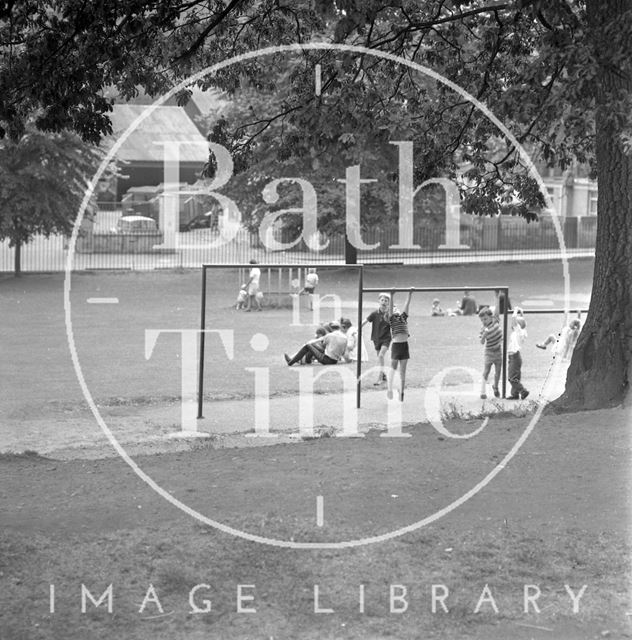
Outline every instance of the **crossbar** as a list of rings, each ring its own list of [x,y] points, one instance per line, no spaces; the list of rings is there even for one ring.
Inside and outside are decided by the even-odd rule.
[[[362,289],[366,293],[395,292],[408,292],[412,290],[414,292],[434,292],[457,291],[485,291],[496,290],[508,292],[508,287],[503,285],[496,285],[483,287],[479,286],[473,287],[407,287],[386,287],[376,288],[374,287]]]
[[[581,313],[588,313],[588,309],[569,309],[568,311],[564,309],[528,309],[522,308],[522,312],[525,314],[543,314],[566,313],[572,314]]]

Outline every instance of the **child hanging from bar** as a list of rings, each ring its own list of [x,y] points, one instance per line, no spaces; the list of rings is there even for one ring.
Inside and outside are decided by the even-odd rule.
[[[564,361],[570,360],[572,354],[576,344],[581,328],[581,311],[578,309],[576,318],[567,323],[558,336],[551,334],[542,342],[536,344],[536,347],[545,350],[549,344],[554,345],[553,350],[554,356],[559,358]]]
[[[397,306],[394,306],[388,318],[391,332],[391,367],[388,374],[387,389],[387,399],[393,399],[393,381],[395,372],[399,367],[400,380],[401,384],[399,401],[403,402],[404,396],[407,363],[410,358],[408,340],[410,336],[408,329],[408,313],[411,299],[414,288],[411,288],[401,313]]]

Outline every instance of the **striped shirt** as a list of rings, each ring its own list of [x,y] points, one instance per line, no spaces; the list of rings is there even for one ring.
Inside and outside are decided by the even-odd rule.
[[[499,351],[501,349],[503,336],[502,330],[498,322],[494,322],[483,330],[481,341],[485,346],[485,352],[487,353]]]
[[[404,312],[400,314],[395,314],[391,315],[389,319],[391,331],[391,334],[393,338],[398,335],[403,335],[407,337],[409,336],[407,321],[408,315]]]

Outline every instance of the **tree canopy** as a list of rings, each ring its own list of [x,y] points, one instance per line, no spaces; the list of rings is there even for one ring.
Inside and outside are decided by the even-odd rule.
[[[47,236],[54,234],[70,235],[76,218],[77,211],[87,190],[89,176],[96,171],[101,155],[97,149],[83,142],[78,135],[68,131],[53,134],[40,131],[28,125],[23,135],[16,141],[8,139],[0,140],[0,240],[9,239],[9,246],[16,247],[15,258],[15,273],[20,273],[20,248],[36,234]]]

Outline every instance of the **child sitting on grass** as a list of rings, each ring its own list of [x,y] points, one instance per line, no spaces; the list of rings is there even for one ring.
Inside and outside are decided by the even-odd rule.
[[[247,284],[242,284],[236,300],[235,309],[238,310],[245,308],[248,297]]]
[[[446,315],[444,311],[440,305],[440,300],[435,298],[433,301],[431,311],[431,316],[435,317],[439,317],[444,316]]]

